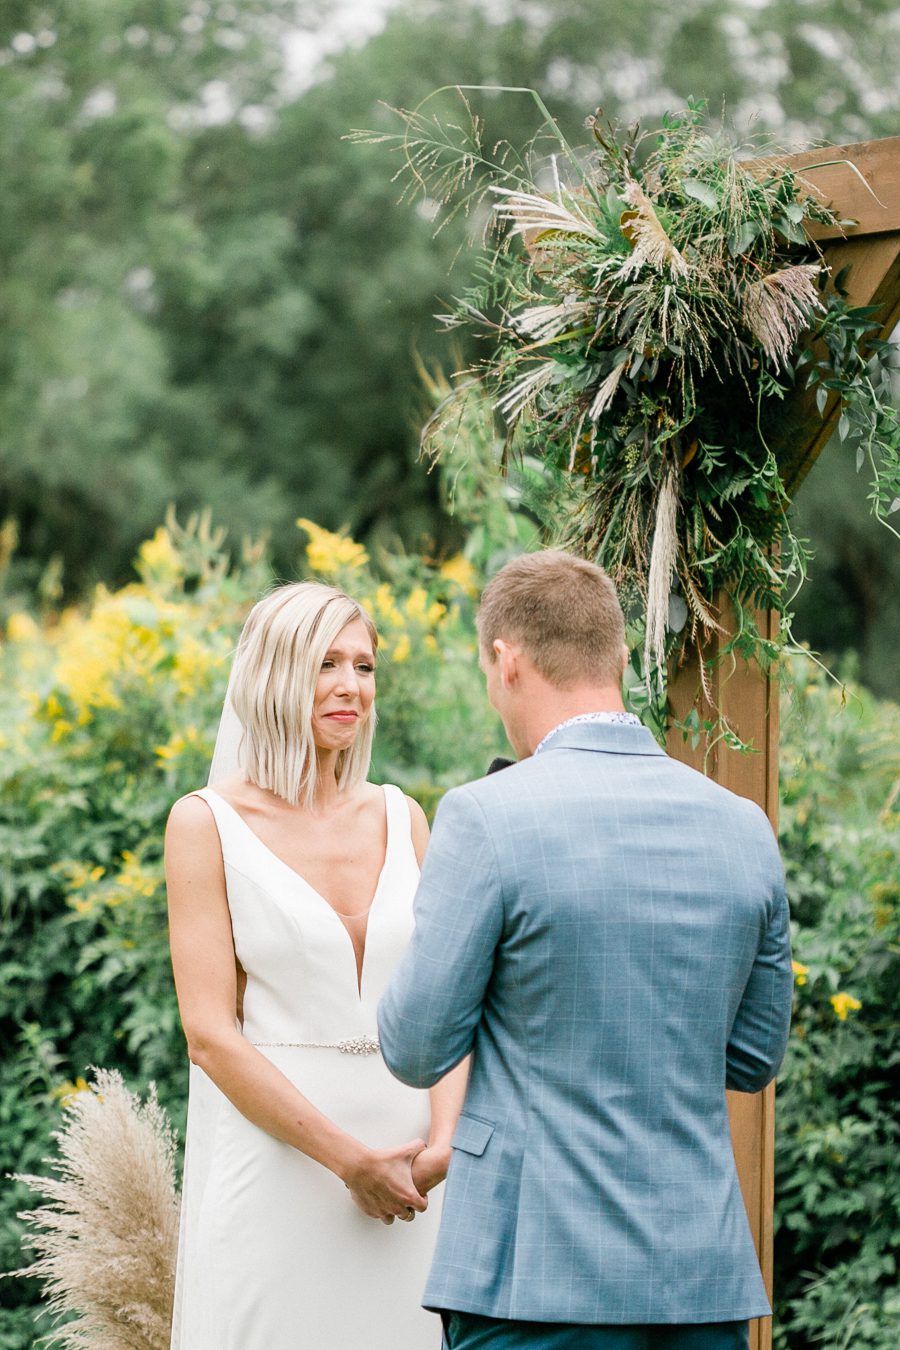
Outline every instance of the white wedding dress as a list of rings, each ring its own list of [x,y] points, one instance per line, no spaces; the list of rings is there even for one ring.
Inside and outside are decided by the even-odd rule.
[[[419,1306],[439,1221],[441,1187],[430,1193],[427,1213],[387,1226],[360,1213],[340,1180],[319,1164],[250,1123],[196,1066],[192,1065],[172,1350],[438,1350],[441,1340],[439,1319]],[[386,786],[387,853],[369,913],[361,984],[350,934],[328,902],[262,842],[232,807],[211,788],[199,792],[215,816],[222,847],[235,950],[246,975],[242,1031],[324,1114],[371,1147],[394,1146],[429,1133],[429,1095],[393,1080],[379,1053],[359,1053],[359,1044],[377,1037],[376,1004],[410,937],[418,868],[411,838],[409,808],[400,789]],[[338,1042],[357,1042],[357,1053],[336,1048]]]

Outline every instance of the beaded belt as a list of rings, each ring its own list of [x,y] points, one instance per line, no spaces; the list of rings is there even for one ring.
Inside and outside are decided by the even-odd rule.
[[[336,1049],[345,1054],[360,1055],[366,1056],[380,1053],[380,1044],[378,1040],[365,1036],[329,1043],[293,1042],[252,1042],[255,1046],[265,1048],[315,1048]]]

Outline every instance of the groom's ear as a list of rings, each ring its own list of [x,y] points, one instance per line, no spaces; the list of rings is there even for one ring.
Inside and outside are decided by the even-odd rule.
[[[518,646],[503,639],[494,639],[493,648],[503,686],[508,689],[515,683],[519,673],[519,666],[520,650]]]

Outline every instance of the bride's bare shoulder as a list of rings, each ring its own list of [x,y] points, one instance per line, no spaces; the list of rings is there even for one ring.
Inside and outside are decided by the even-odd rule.
[[[186,834],[190,834],[195,838],[203,838],[206,834],[211,838],[217,832],[211,809],[206,801],[195,791],[182,796],[174,803],[169,814],[166,830],[167,844]]]

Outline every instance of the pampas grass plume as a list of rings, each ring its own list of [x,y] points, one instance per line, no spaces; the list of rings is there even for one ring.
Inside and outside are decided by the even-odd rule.
[[[152,1084],[145,1104],[127,1088],[118,1072],[97,1069],[90,1089],[76,1094],[65,1104],[62,1128],[55,1135],[59,1156],[48,1163],[55,1176],[16,1176],[47,1203],[20,1216],[31,1230],[25,1239],[38,1255],[32,1266],[14,1273],[42,1279],[48,1304],[55,1315],[75,1317],[57,1329],[51,1340],[70,1350],[169,1350],[178,1234],[179,1206],[175,1183],[175,1135]]]
[[[646,692],[651,693],[651,670],[656,667],[659,693],[663,693],[665,686],[665,645],[671,583],[677,560],[678,547],[677,524],[678,498],[678,479],[676,469],[670,468],[667,472],[657,501],[655,526],[650,559],[646,616],[644,660]]]

